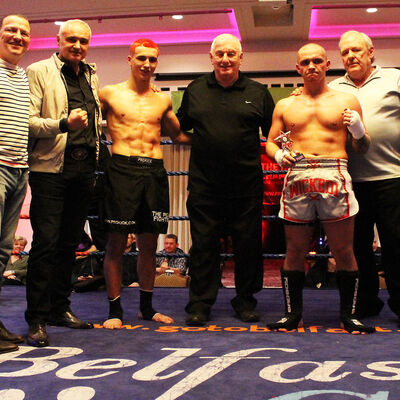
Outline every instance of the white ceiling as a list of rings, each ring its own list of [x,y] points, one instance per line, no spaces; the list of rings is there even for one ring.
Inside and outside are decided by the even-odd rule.
[[[92,28],[93,34],[151,32],[224,29],[230,27],[229,14],[224,13],[216,14],[207,13],[207,11],[233,9],[235,14],[241,38],[244,43],[261,43],[265,41],[290,40],[308,40],[312,6],[342,6],[342,8],[332,8],[321,10],[319,17],[319,24],[330,27],[335,31],[343,25],[347,27],[355,25],[367,27],[379,24],[393,24],[384,29],[388,37],[400,37],[400,1],[376,0],[372,1],[358,0],[331,1],[327,0],[292,0],[290,5],[286,5],[284,0],[269,1],[221,0],[101,0],[18,0],[10,1],[2,0],[1,11],[2,16],[12,13],[20,13],[26,15],[31,21],[48,19],[77,18],[86,19]],[[54,37],[58,29],[52,21],[47,23],[33,23],[31,27],[33,38],[44,37]],[[170,16],[160,16],[166,13],[185,13],[199,11],[198,15],[185,15],[181,21],[172,20]],[[349,8],[348,7],[377,6],[380,10],[374,14],[367,14],[364,8]],[[110,16],[135,15],[135,17],[114,19],[106,19]],[[390,27],[399,24],[399,30]]]

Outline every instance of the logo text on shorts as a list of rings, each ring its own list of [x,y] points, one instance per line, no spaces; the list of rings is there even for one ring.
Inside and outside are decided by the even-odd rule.
[[[139,157],[136,159],[140,162],[145,163],[152,163],[152,159],[151,158],[147,158]]]
[[[290,194],[290,198],[307,193],[327,193],[337,197],[339,190],[339,186],[337,182],[331,180],[327,180],[320,178],[313,178],[315,179],[309,178],[311,179],[302,179],[296,182],[289,185]]]
[[[109,219],[105,219],[105,222],[109,224],[118,225],[123,225],[127,226],[131,225],[135,225],[137,223],[134,221],[125,221]]]
[[[153,217],[153,221],[158,222],[168,222],[169,213],[156,211],[152,211]]]

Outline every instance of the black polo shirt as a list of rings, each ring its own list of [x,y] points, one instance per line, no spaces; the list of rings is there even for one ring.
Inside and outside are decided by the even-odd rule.
[[[190,84],[185,91],[180,109],[177,114],[182,130],[194,129],[189,171],[189,190],[194,193],[216,196],[231,197],[244,197],[261,195],[263,190],[262,172],[260,154],[260,144],[259,127],[267,137],[271,124],[274,102],[267,88],[261,84],[246,77],[240,73],[238,79],[231,87],[225,88],[218,84],[214,72],[198,78]]]
[[[69,65],[64,64],[61,70],[67,84],[68,102],[69,113],[73,109],[80,108],[88,113],[88,127],[77,130],[68,132],[67,146],[83,146],[96,147],[96,134],[95,129],[96,107],[96,103],[90,86],[85,76],[84,69],[89,67],[82,63],[81,62],[78,75]]]

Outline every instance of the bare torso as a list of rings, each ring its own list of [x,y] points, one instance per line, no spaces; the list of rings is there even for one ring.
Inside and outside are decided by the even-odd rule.
[[[291,131],[290,137],[293,142],[293,150],[303,153],[307,157],[323,157],[347,159],[346,145],[347,137],[347,129],[343,122],[343,117],[342,112],[347,108],[354,108],[353,97],[346,94],[332,90],[329,90],[316,97],[311,97],[304,93],[299,96],[292,96],[281,101],[282,113],[282,118],[286,131]]]
[[[112,153],[130,156],[140,156],[161,159],[162,153],[160,145],[161,129],[161,121],[164,115],[170,109],[170,101],[169,96],[163,93],[155,92],[150,89],[144,93],[139,93],[133,90],[129,87],[128,82],[124,82],[114,85],[110,85],[103,88],[100,95],[102,106],[106,114],[108,129],[112,139]]]

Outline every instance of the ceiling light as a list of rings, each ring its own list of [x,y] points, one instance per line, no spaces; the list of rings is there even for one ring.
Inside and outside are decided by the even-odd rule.
[[[378,11],[378,9],[376,8],[368,8],[367,7],[366,12],[370,13],[374,13]]]
[[[259,2],[263,2],[270,3],[270,5],[275,5],[279,6],[282,5],[291,4],[291,0],[258,0]]]
[[[55,21],[54,24],[60,26],[65,22],[63,21]]]
[[[172,18],[176,20],[180,20],[183,19],[183,15],[173,15]]]

